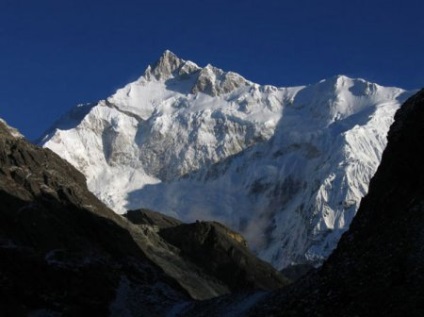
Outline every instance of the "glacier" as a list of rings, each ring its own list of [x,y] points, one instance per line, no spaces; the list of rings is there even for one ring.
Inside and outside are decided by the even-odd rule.
[[[386,144],[386,135],[397,109],[413,92],[394,87],[385,87],[359,79],[338,75],[311,85],[294,87],[278,87],[256,84],[235,73],[224,71],[211,65],[200,67],[193,62],[184,60],[166,50],[158,61],[150,66],[139,79],[127,85],[108,98],[95,103],[79,105],[59,119],[42,139],[40,144],[54,151],[86,175],[89,189],[117,213],[123,213],[127,210],[141,208],[156,210],[185,221],[206,220],[219,221],[242,233],[253,250],[262,258],[280,269],[290,265],[308,263],[319,265],[332,252],[342,234],[347,230],[380,160]]]

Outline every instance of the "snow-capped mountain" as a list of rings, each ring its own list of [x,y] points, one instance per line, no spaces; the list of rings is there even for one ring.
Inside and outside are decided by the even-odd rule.
[[[384,87],[359,79],[337,76],[308,86],[280,88],[255,84],[232,72],[227,72],[209,65],[203,68],[189,61],[184,61],[167,50],[154,65],[148,67],[143,76],[119,90],[112,96],[95,104],[79,105],[57,122],[41,143],[62,156],[86,175],[89,188],[103,201],[118,213],[142,207],[157,210],[185,221],[203,219],[220,221],[245,235],[251,247],[263,258],[279,269],[295,263],[311,262],[317,264],[329,255],[355,215],[360,199],[367,191],[369,181],[378,166],[386,141],[386,135],[396,110],[411,93],[398,88]]]

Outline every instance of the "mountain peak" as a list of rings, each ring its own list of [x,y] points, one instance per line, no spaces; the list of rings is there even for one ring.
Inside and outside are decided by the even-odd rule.
[[[200,67],[193,62],[184,60],[179,57],[169,50],[165,50],[161,56],[156,62],[151,65],[149,65],[145,72],[143,77],[149,81],[152,80],[166,80],[173,76],[179,76],[183,78],[192,74],[200,70]]]
[[[172,52],[168,50],[165,50],[159,59],[152,65],[148,66],[144,75],[145,78],[149,80],[152,79],[152,75],[156,80],[166,79],[170,77],[173,73],[179,69],[181,65],[185,63],[185,61],[181,59]]]
[[[232,72],[226,72],[208,63],[204,68],[202,68],[190,61],[183,60],[169,50],[165,50],[159,59],[152,65],[148,66],[143,77],[148,81],[154,80],[161,81],[159,80],[165,81],[171,78],[178,78],[182,79],[193,78],[195,81],[194,85],[191,90],[191,94],[195,94],[201,92],[213,97],[219,95],[228,93],[240,87],[252,84],[240,75]]]
[[[355,80],[345,75],[339,74],[323,79],[318,83],[321,84],[325,84],[336,88],[339,87],[344,86]]]
[[[177,63],[183,60],[178,57],[178,56],[169,50],[165,50],[162,54],[158,62],[164,64]]]

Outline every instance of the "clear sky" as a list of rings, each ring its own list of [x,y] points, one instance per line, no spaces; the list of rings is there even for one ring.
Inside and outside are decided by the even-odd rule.
[[[225,70],[232,70],[257,83],[281,86],[307,85],[337,74],[363,78],[383,85],[414,89],[424,87],[424,0],[393,1],[389,0],[350,1],[338,0],[187,0],[0,0],[0,116],[17,128],[30,139],[38,138],[58,117],[77,104],[105,99],[118,88],[138,78],[149,64],[156,60],[166,48],[183,58],[204,66],[209,63]]]

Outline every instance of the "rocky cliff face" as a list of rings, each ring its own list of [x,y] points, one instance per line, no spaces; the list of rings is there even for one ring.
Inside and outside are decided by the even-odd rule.
[[[251,248],[264,259],[279,269],[292,264],[320,264],[332,251],[356,213],[360,200],[367,191],[369,182],[379,163],[386,141],[386,135],[396,110],[410,93],[398,88],[384,87],[359,79],[336,76],[308,86],[280,88],[255,84],[232,72],[226,72],[210,65],[202,68],[191,62],[179,58],[167,50],[138,80],[117,91],[113,96],[94,104],[77,107],[56,124],[42,142],[44,147],[50,148],[76,167],[87,176],[89,188],[104,202],[119,214],[131,209],[145,208],[160,211],[186,222],[192,222],[197,219],[218,221],[243,234]]]
[[[109,209],[87,189],[84,176],[71,165],[49,150],[37,147],[29,143],[16,131],[0,121],[0,307],[2,314],[15,316],[40,315],[105,315],[164,316],[175,303],[192,299],[205,299],[229,293],[235,289],[245,289],[251,273],[248,269],[238,285],[231,284],[214,272],[187,257],[175,246],[169,243],[158,234],[157,220],[145,225],[133,224]],[[267,270],[266,276],[273,275],[277,277],[273,284],[261,284],[259,278],[246,288],[278,288],[286,282],[272,267],[264,265]],[[229,258],[229,263],[236,267],[240,264]],[[232,244],[240,244],[234,238]]]

